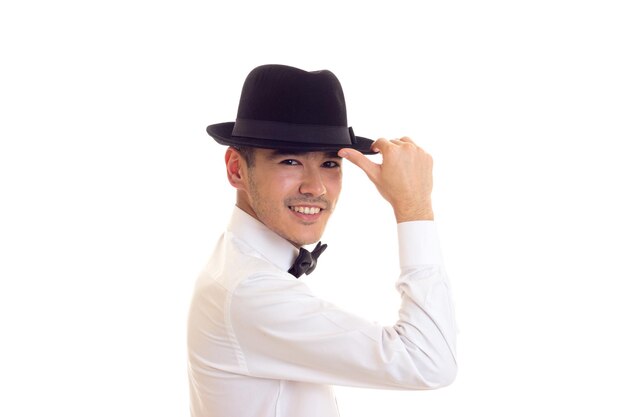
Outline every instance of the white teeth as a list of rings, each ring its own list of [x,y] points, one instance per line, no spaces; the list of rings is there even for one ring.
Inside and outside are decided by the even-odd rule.
[[[299,206],[295,207],[290,207],[290,209],[296,212],[306,214],[315,214],[320,213],[321,209],[317,207],[304,207]]]

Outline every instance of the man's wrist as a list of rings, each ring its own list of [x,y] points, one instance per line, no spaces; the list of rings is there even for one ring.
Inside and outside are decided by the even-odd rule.
[[[400,209],[394,208],[394,213],[396,218],[396,222],[399,223],[410,221],[429,220],[434,220],[434,213],[431,206],[426,207],[422,206],[421,207]]]

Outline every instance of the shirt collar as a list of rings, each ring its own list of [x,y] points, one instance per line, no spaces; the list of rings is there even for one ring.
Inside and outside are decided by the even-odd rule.
[[[281,270],[286,271],[290,268],[298,254],[299,250],[288,241],[277,234],[261,222],[239,208],[235,206],[227,230],[244,242],[256,251],[262,256]]]

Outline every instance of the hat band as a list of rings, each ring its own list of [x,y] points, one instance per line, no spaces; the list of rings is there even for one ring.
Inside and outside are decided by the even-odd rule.
[[[247,119],[241,119],[237,118],[232,131],[232,136],[247,137],[261,139],[268,139],[280,141],[316,144],[341,145],[350,145],[357,142],[351,127],[318,125],[299,124],[282,122]]]

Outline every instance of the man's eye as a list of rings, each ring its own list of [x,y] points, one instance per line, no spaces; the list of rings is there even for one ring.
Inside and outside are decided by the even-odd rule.
[[[327,161],[323,163],[322,166],[326,168],[336,168],[340,167],[340,164],[338,162],[334,161]]]
[[[281,160],[281,164],[290,165],[298,165],[298,161],[291,159],[287,159],[282,161]]]

